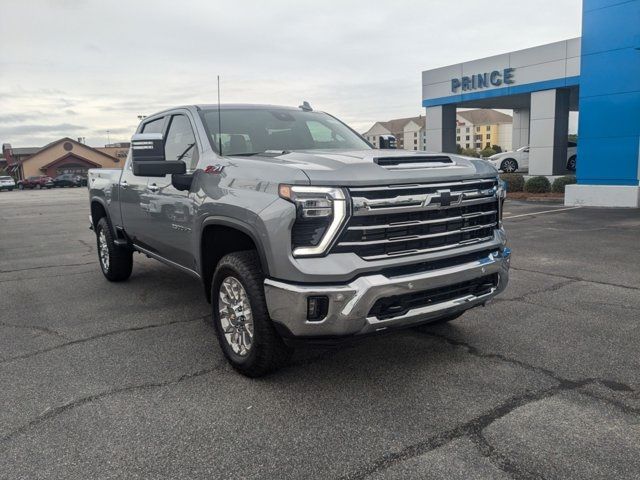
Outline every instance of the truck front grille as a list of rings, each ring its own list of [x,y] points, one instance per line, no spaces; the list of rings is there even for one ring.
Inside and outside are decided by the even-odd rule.
[[[491,240],[499,221],[499,203],[496,196],[497,182],[494,178],[441,183],[349,188],[353,207],[352,216],[337,242],[333,252],[353,252],[367,260],[371,260],[443,250]]]

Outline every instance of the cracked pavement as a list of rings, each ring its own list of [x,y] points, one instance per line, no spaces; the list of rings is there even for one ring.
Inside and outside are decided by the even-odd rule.
[[[236,374],[224,361],[208,321],[209,309],[198,281],[137,254],[131,280],[117,285],[104,281],[96,259],[93,234],[87,228],[88,205],[86,189],[1,193],[0,205],[0,479],[169,478],[363,478],[494,479],[640,478],[640,248],[640,213],[628,210],[580,209],[514,218],[507,217],[551,209],[555,206],[506,201],[505,221],[514,255],[509,290],[485,308],[474,309],[450,324],[397,332],[330,349],[311,348],[296,353],[292,365],[264,379],[250,380]]]

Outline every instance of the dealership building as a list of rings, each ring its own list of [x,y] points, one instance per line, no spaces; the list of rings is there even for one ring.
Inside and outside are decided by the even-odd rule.
[[[452,152],[456,150],[456,108],[492,108],[513,110],[512,148],[529,145],[529,175],[560,175],[566,172],[569,112],[579,110],[577,164],[577,185],[567,186],[565,203],[573,205],[640,207],[640,0],[583,0],[582,37],[557,42],[422,72],[422,103],[426,110],[426,142],[430,150]]]

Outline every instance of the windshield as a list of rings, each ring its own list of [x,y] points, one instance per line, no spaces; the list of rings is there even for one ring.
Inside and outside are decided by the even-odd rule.
[[[221,118],[222,130],[219,134],[218,113],[216,109],[203,111],[202,116],[210,139],[215,150],[219,151],[219,141],[222,141],[222,155],[257,154],[268,150],[277,151],[331,149],[371,149],[369,145],[348,127],[336,119],[325,113],[282,109],[254,108],[256,109],[221,109]]]

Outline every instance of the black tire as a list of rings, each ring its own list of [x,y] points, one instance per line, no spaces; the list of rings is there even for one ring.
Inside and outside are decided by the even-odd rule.
[[[246,376],[254,378],[262,376],[274,371],[287,363],[291,356],[293,350],[285,344],[280,336],[276,331],[268,313],[264,293],[264,276],[257,253],[253,250],[235,252],[224,256],[219,262],[213,276],[211,291],[212,315],[217,338],[225,356],[234,369]],[[227,277],[232,277],[239,282],[244,289],[249,301],[253,326],[253,337],[248,353],[243,356],[235,352],[227,339],[223,330],[219,308],[219,296],[222,283]]]
[[[131,249],[117,246],[114,241],[112,232],[106,217],[102,217],[97,224],[96,229],[96,242],[98,253],[98,257],[101,269],[105,277],[110,281],[116,282],[123,281],[129,278],[132,272],[133,260],[133,253]],[[108,260],[105,264],[101,255],[102,247],[101,236],[104,232],[104,239],[108,256]]]
[[[24,188],[25,188],[23,184],[19,184],[18,187],[19,190],[24,190]]]
[[[577,158],[575,154],[568,159],[567,166],[567,170],[572,172],[576,171]]]
[[[450,322],[458,318],[463,315],[467,311],[462,311],[464,312],[460,312],[446,316],[430,322],[416,326],[414,329],[420,330],[426,327],[435,326],[433,325],[438,325]]]
[[[503,172],[508,173],[513,173],[517,171],[518,169],[518,164],[516,160],[512,158],[508,158],[502,161],[500,168]]]
[[[36,184],[35,188],[39,190],[42,188],[41,184]]]

